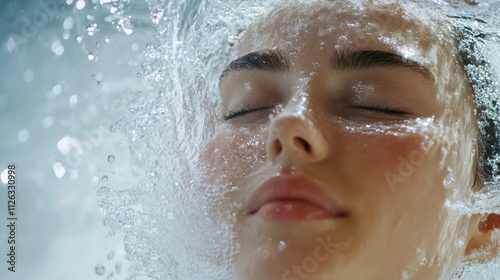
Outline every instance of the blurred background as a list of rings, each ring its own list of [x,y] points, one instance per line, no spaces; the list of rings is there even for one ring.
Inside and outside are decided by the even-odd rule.
[[[70,0],[8,0],[0,2],[0,171],[0,279],[123,279],[129,264],[124,258],[123,233],[106,226],[100,214],[96,189],[108,184],[125,189],[135,185],[138,177],[130,168],[130,155],[126,138],[113,129],[112,124],[121,118],[133,104],[148,93],[141,72],[142,51],[153,35],[148,7],[144,1]],[[16,273],[8,271],[7,254],[8,245],[6,168],[10,164],[16,164]]]

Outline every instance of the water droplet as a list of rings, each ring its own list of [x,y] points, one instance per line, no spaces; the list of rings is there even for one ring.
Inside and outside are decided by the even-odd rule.
[[[76,9],[80,10],[84,8],[86,4],[84,0],[78,0],[75,5]]]
[[[122,264],[119,262],[118,261],[115,265],[115,269],[117,274],[121,274],[122,268]]]
[[[33,80],[34,74],[33,70],[30,68],[29,68],[24,72],[23,77],[23,78],[26,83],[30,83]]]
[[[133,43],[131,47],[132,51],[134,51],[134,52],[139,50],[139,45],[137,43]]]
[[[53,170],[57,178],[62,178],[64,175],[66,171],[64,167],[61,162],[56,162],[53,166]]]
[[[138,79],[139,78],[141,77],[141,73],[139,71],[137,74]]]
[[[447,173],[445,179],[444,177],[443,186],[445,189],[449,189],[452,186],[454,182],[454,178],[452,169],[449,166],[447,169]]]
[[[73,28],[73,25],[74,21],[72,17],[66,17],[63,23],[63,27],[65,30],[69,30]]]
[[[91,53],[88,54],[88,59],[90,60],[94,60],[95,56],[94,58],[94,55]]]
[[[107,161],[108,159],[108,163],[112,164],[115,160],[115,156],[113,155],[109,155]]]
[[[167,220],[174,220],[174,214],[172,212],[168,212],[167,215]]]
[[[105,272],[105,267],[101,264],[97,264],[95,267],[95,273],[98,275],[103,275]]]
[[[52,42],[51,47],[52,52],[57,56],[59,56],[63,54],[65,49],[60,40],[54,40],[56,41]]]
[[[61,84],[57,84],[53,86],[52,91],[53,95],[56,96],[60,95],[62,92],[62,88]]]
[[[114,251],[112,251],[108,254],[107,259],[109,260],[113,259],[114,255]]]
[[[2,173],[0,175],[1,182],[4,184],[7,184],[8,182],[8,169],[6,169],[8,168],[4,169]]]
[[[90,37],[91,36],[95,35],[99,30],[96,23],[93,23],[86,27],[87,33]]]
[[[108,180],[108,176],[104,175],[103,175],[101,179],[102,179],[103,182],[106,182]]]
[[[279,241],[278,246],[278,250],[281,252],[285,249],[287,245],[286,242],[282,241]]]
[[[18,132],[17,137],[19,143],[24,143],[29,139],[30,135],[30,133],[28,129],[24,128]]]

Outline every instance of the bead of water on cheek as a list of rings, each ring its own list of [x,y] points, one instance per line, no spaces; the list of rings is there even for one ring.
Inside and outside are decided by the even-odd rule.
[[[240,202],[235,202],[234,201],[233,206],[235,209],[239,209],[243,208],[243,204]]]
[[[278,244],[278,251],[280,252],[284,251],[287,246],[286,242],[284,241],[279,241]]]

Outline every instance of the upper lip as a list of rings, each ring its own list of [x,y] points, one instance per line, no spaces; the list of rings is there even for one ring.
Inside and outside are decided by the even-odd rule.
[[[259,211],[260,208],[266,204],[275,201],[305,201],[315,204],[324,209],[332,215],[332,217],[346,217],[349,213],[342,208],[340,204],[326,189],[305,176],[276,176],[262,183],[253,194],[248,205],[248,214],[252,215]]]

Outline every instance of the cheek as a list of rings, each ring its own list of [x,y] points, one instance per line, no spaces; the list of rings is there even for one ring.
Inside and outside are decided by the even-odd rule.
[[[399,135],[377,134],[351,134],[343,136],[343,148],[339,153],[339,158],[343,159],[343,167],[349,169],[350,177],[354,182],[352,186],[362,192],[372,192],[389,194],[416,184],[420,192],[426,188],[439,188],[440,183],[442,159],[440,146],[442,145],[431,139],[418,134]]]
[[[448,190],[443,187],[443,182],[449,162],[442,155],[442,143],[435,138],[428,137],[418,134],[397,135],[352,133],[344,135],[340,139],[338,155],[341,173],[344,180],[344,197],[358,210],[360,221],[370,220],[372,225],[381,226],[390,232],[405,219],[411,219],[415,232],[420,232],[419,225],[437,223],[436,210],[443,209]],[[386,232],[387,236],[393,236],[393,233]]]
[[[421,248],[428,253],[432,252],[435,240],[439,240],[444,224],[445,202],[449,192],[443,187],[448,161],[441,153],[442,143],[417,134],[410,134],[401,136],[381,135],[346,134],[341,140],[338,157],[342,162],[342,171],[345,175],[346,184],[344,196],[353,208],[353,222],[358,229],[355,236],[360,240],[373,240],[352,249],[366,257],[367,262],[374,264],[398,267],[403,267],[415,258],[415,248]],[[381,251],[386,257],[383,264],[379,263]]]

